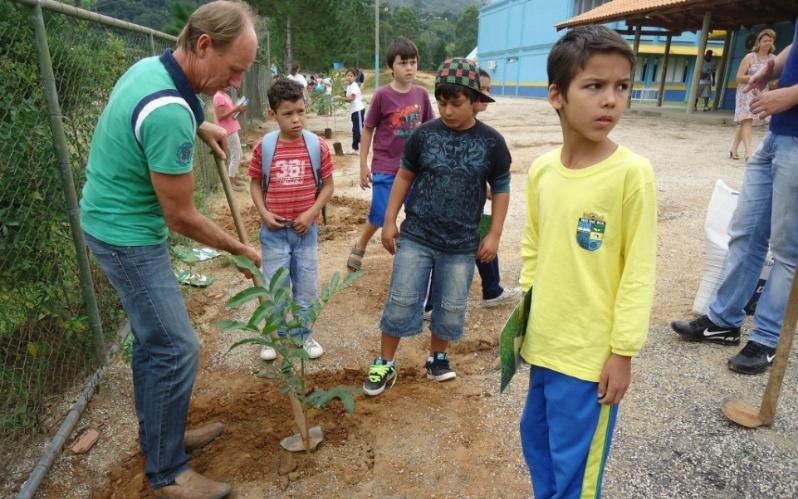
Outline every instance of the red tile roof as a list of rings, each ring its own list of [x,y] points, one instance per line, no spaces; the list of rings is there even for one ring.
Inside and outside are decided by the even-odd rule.
[[[650,10],[659,9],[666,7],[675,6],[679,4],[688,4],[702,2],[705,0],[614,0],[588,11],[583,13],[557,25],[558,29],[575,25],[594,24],[598,24],[622,18],[631,14],[640,14]]]

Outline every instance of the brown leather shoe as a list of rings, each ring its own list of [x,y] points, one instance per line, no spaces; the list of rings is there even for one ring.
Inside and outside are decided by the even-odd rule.
[[[220,499],[225,497],[232,491],[232,487],[228,484],[212,480],[190,469],[179,473],[175,478],[175,483],[156,490],[155,492],[158,497],[167,497],[183,499]]]
[[[184,439],[184,448],[190,453],[207,445],[216,438],[223,433],[225,426],[219,422],[213,422],[185,432]]]

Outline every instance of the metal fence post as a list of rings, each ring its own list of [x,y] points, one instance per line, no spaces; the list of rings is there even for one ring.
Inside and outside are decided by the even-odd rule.
[[[47,104],[49,119],[63,184],[63,189],[68,211],[69,220],[79,271],[79,277],[93,339],[94,354],[96,359],[101,359],[105,349],[100,316],[83,235],[79,221],[79,210],[66,139],[46,32],[41,4],[37,2],[33,9],[32,20],[35,28],[36,46],[42,83]]]

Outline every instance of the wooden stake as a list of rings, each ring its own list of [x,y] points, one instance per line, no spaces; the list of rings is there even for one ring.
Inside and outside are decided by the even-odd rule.
[[[774,361],[759,411],[743,401],[737,400],[732,400],[723,405],[724,415],[732,421],[745,427],[754,428],[762,425],[770,426],[774,419],[776,408],[791,350],[798,317],[798,279],[794,274],[778,345],[776,349]]]

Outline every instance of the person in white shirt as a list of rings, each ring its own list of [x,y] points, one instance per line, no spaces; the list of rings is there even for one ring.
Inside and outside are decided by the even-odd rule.
[[[345,74],[347,85],[344,96],[339,98],[349,101],[352,124],[352,154],[359,154],[359,148],[364,121],[365,113],[365,106],[362,101],[361,89],[357,81],[357,70],[353,68],[348,68]]]
[[[308,99],[308,93],[307,91],[308,83],[305,77],[299,72],[300,68],[300,64],[294,60],[291,67],[291,73],[285,77],[290,80],[300,84],[303,88],[303,96],[307,107]]]

